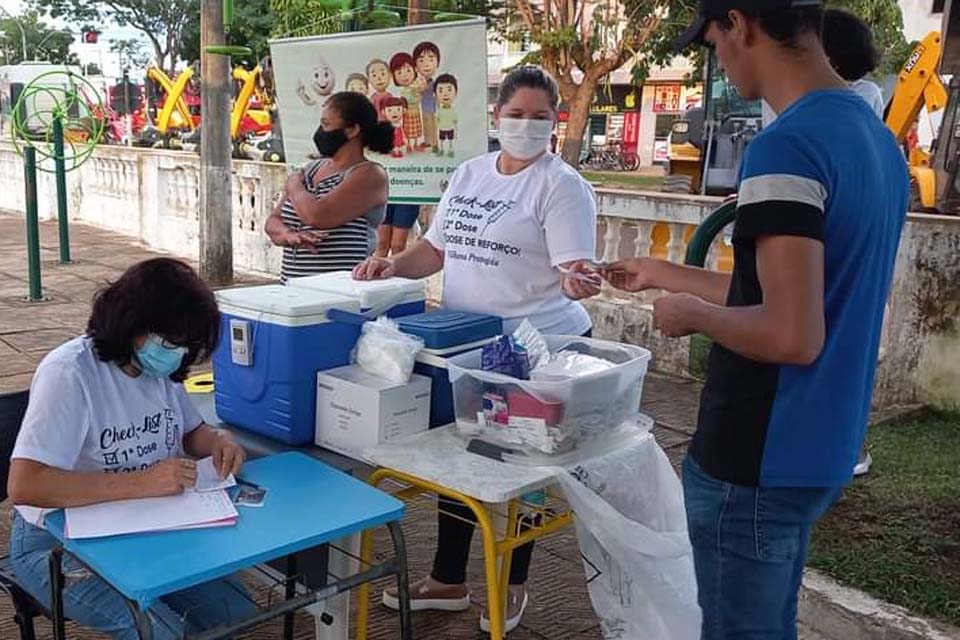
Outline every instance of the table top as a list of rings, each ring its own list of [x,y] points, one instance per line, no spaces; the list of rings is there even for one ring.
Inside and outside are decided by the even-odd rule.
[[[239,570],[324,544],[403,517],[404,506],[402,502],[346,474],[301,453],[289,452],[247,462],[241,477],[268,489],[263,507],[238,507],[241,516],[235,526],[76,540],[66,539],[64,535],[64,511],[57,511],[46,518],[47,529],[63,543],[64,547],[129,599],[145,607],[161,596],[229,575]]]
[[[451,425],[434,429],[364,450],[363,457],[372,464],[405,473],[435,483],[486,503],[502,503],[555,483],[555,471],[548,468],[505,463],[467,451],[467,441],[456,433],[455,427]]]

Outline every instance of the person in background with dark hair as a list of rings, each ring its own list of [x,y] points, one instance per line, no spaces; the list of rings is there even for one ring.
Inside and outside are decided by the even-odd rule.
[[[377,228],[383,220],[388,190],[387,174],[382,166],[366,158],[365,149],[384,154],[390,153],[394,143],[394,128],[389,122],[378,122],[378,113],[369,99],[355,92],[341,92],[330,97],[324,108],[320,125],[314,136],[315,147],[322,158],[301,171],[294,172],[287,180],[284,193],[265,225],[265,231],[275,245],[283,247],[281,280],[327,272],[352,269],[372,254],[377,244]]]
[[[45,606],[50,607],[48,558],[57,541],[41,527],[45,511],[119,500],[177,495],[195,484],[197,473],[194,458],[212,457],[221,477],[240,471],[246,455],[230,434],[205,424],[181,385],[190,367],[209,358],[219,339],[220,318],[213,294],[189,266],[171,258],[156,258],[130,267],[119,280],[97,294],[85,334],[62,345],[44,357],[33,378],[28,405],[12,456],[8,485],[9,496],[15,508],[10,539],[10,560],[20,585]],[[170,640],[249,617],[256,610],[239,581],[229,577],[169,595],[149,609],[155,640]],[[67,584],[64,594],[65,615],[83,625],[123,640],[139,638],[136,623],[123,597],[98,577],[86,572],[67,554],[63,561]]]
[[[593,325],[580,300],[599,293],[600,278],[584,264],[596,258],[596,200],[592,189],[577,171],[547,149],[558,116],[559,92],[554,78],[537,66],[523,66],[511,71],[501,83],[495,113],[502,151],[482,155],[460,165],[452,175],[426,237],[392,259],[371,258],[353,270],[356,280],[369,280],[391,277],[424,278],[443,270],[443,308],[488,314],[504,318],[504,333],[511,334],[525,318],[544,334],[589,336]],[[467,506],[457,501],[442,501],[438,522],[438,546],[432,574],[411,586],[412,610],[462,611],[470,607],[470,591],[466,583],[466,571],[474,529],[473,514]],[[506,606],[506,631],[517,627],[528,604],[526,585],[533,548],[532,542],[513,552]],[[398,608],[396,591],[388,588],[382,596],[385,606]],[[480,621],[481,630],[490,631],[486,611]],[[455,231],[453,222],[469,221]],[[532,496],[528,502],[537,503],[543,496]]]
[[[676,337],[699,333],[713,340],[697,427],[683,470],[684,497],[703,617],[702,640],[784,640],[797,638],[797,603],[811,530],[850,482],[867,426],[883,315],[908,202],[909,180],[905,163],[893,135],[831,65],[820,40],[823,8],[810,0],[702,0],[699,16],[678,42],[680,50],[695,42],[712,46],[726,75],[745,99],[764,98],[780,116],[748,145],[741,170],[733,237],[735,265],[731,275],[644,258],[631,259],[613,265],[603,274],[613,285],[628,291],[659,289],[668,292],[654,303],[654,324],[664,335]]]
[[[822,34],[823,48],[831,64],[840,77],[847,81],[851,90],[864,99],[873,111],[880,119],[884,119],[885,101],[880,86],[864,78],[876,69],[879,62],[880,55],[875,46],[872,31],[866,23],[854,14],[841,9],[829,9],[824,11]],[[762,104],[763,127],[768,127],[776,118],[776,114],[765,100]],[[863,474],[869,467],[869,457],[863,452],[858,469]]]

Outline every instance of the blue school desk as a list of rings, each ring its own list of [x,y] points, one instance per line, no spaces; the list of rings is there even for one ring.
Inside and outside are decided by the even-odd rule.
[[[283,558],[295,564],[295,554],[384,524],[389,528],[396,555],[384,563],[360,568],[360,572],[297,596],[294,582],[287,582],[287,598],[245,621],[188,637],[192,640],[211,640],[229,637],[272,619],[284,616],[284,638],[292,638],[293,612],[370,581],[395,574],[401,594],[401,638],[411,639],[405,545],[399,524],[405,507],[400,501],[303,454],[291,451],[248,462],[242,472],[242,477],[267,489],[265,504],[259,508],[239,508],[240,517],[236,526],[80,540],[68,540],[64,534],[65,515],[61,510],[47,517],[46,527],[63,545],[52,554],[50,565],[55,639],[65,640],[62,600],[63,579],[60,560],[62,553],[70,554],[126,597],[139,625],[141,638],[149,640],[152,635],[146,609],[164,595],[233,574],[242,569]],[[288,575],[296,575],[296,566],[288,566]]]

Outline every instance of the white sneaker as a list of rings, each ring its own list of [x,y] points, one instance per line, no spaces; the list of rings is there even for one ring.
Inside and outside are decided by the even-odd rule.
[[[520,596],[521,591],[510,589],[508,596],[508,601],[504,626],[504,634],[508,633],[516,628],[519,624],[528,605],[528,595],[525,588]],[[481,613],[480,623],[480,627],[483,632],[490,633],[490,623],[486,609]]]
[[[855,477],[864,475],[868,473],[872,464],[872,458],[870,454],[864,450],[861,454],[860,458],[854,469],[853,474]]]

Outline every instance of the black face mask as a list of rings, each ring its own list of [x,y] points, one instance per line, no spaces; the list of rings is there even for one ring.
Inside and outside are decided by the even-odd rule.
[[[321,155],[327,157],[332,157],[349,141],[344,129],[329,131],[325,131],[322,127],[318,127],[313,138],[317,152]]]

